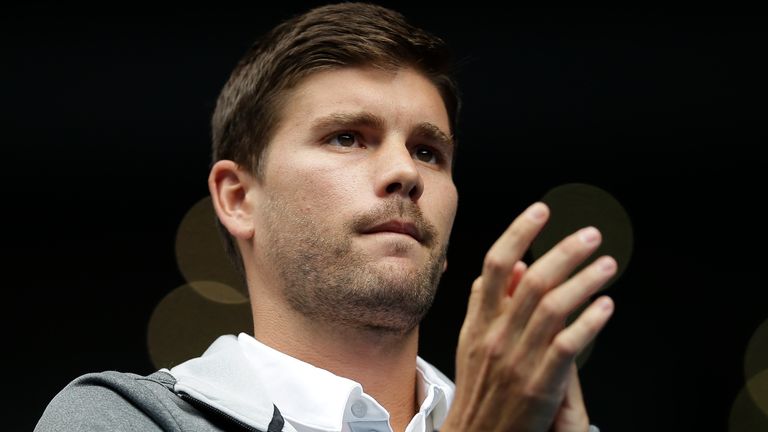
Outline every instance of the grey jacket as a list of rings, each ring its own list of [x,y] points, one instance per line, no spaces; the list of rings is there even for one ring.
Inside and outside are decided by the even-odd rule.
[[[148,376],[109,371],[84,375],[76,379],[63,389],[49,404],[34,430],[39,432],[66,431],[246,431],[274,432],[284,431],[284,420],[275,406],[270,418],[255,422],[246,423],[213,406],[208,405],[182,392],[174,392],[176,378],[164,371],[158,371]]]
[[[164,369],[147,376],[112,371],[83,375],[66,386],[48,405],[34,430],[41,432],[64,431],[226,431],[295,432],[294,428],[285,422],[278,409],[259,389],[258,380],[238,346],[235,336],[221,336],[202,356],[183,363],[170,370]]]
[[[260,389],[259,380],[238,346],[236,337],[232,335],[218,338],[202,356],[185,362],[169,370],[163,369],[147,376],[111,371],[84,375],[71,382],[50,402],[35,428],[36,432],[140,431],[144,432],[173,431],[228,431],[297,432],[292,426],[285,422],[279,410]],[[589,432],[598,431],[592,425]]]

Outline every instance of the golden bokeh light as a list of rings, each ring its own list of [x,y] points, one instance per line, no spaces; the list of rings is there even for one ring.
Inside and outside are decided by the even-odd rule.
[[[240,304],[248,302],[248,298],[243,295],[243,293],[227,285],[214,281],[189,281],[188,284],[200,294],[208,299],[219,303],[230,304]]]
[[[765,386],[767,377],[757,378],[765,375],[768,371],[767,370],[757,375],[752,380],[748,381],[746,386],[739,392],[732,406],[729,419],[729,432],[747,432],[768,431],[768,412],[765,405],[767,393]],[[752,393],[756,390],[763,394],[758,394],[757,401]],[[761,382],[754,381],[758,378]],[[762,388],[762,390],[757,390],[758,388]]]
[[[762,411],[764,415],[768,416],[768,369],[765,369],[757,374],[747,381],[746,385],[747,391],[755,405]]]
[[[253,323],[249,303],[227,304],[212,301],[190,285],[183,285],[170,292],[158,303],[149,320],[147,338],[149,355],[156,368],[169,368],[189,359],[200,356],[211,343],[221,335],[245,332],[252,334]],[[208,285],[207,290],[214,290],[216,285]],[[225,297],[231,294],[220,294]]]
[[[551,215],[548,223],[534,241],[531,247],[532,258],[537,259],[542,256],[564,238],[586,226],[593,226],[599,229],[602,234],[602,243],[595,253],[574,271],[574,274],[593,262],[595,258],[604,255],[609,255],[616,259],[618,266],[616,274],[602,287],[605,289],[618,279],[626,268],[631,258],[633,247],[633,228],[628,214],[617,200],[604,190],[588,184],[575,183],[558,186],[546,193],[542,199],[550,208]]]
[[[764,370],[768,370],[768,320],[766,320],[756,329],[749,341],[746,349],[744,366],[745,380],[749,381],[753,377]]]
[[[210,197],[206,197],[197,202],[186,214],[181,222],[177,231],[175,249],[178,267],[187,282],[202,295],[214,301],[225,303],[244,303],[248,301],[247,290],[225,252],[223,244],[215,224],[215,214]],[[217,287],[211,288],[209,280],[234,288],[229,290],[221,289]]]

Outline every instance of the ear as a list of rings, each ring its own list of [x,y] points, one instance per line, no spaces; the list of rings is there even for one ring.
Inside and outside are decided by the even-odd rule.
[[[448,263],[448,261],[447,256],[444,260],[443,267],[443,272],[444,274],[447,269]]]
[[[221,222],[232,236],[238,239],[245,240],[252,239],[254,232],[254,212],[255,206],[252,201],[257,190],[257,180],[248,172],[230,160],[219,160],[212,166],[208,180],[208,184],[215,212]]]

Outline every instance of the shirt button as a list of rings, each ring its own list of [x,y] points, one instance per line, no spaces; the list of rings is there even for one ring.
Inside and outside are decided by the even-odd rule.
[[[352,414],[357,418],[361,418],[365,416],[367,411],[367,407],[365,403],[361,401],[357,401],[352,404],[351,409]]]

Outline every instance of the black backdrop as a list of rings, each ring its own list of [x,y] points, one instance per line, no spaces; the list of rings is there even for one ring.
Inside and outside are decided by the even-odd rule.
[[[752,333],[768,318],[765,270],[764,153],[768,97],[765,17],[711,10],[517,10],[487,6],[452,8],[387,3],[449,41],[463,60],[460,77],[465,103],[459,134],[461,148],[455,176],[461,196],[449,257],[450,265],[435,306],[422,327],[422,356],[452,375],[454,348],[470,284],[486,250],[516,214],[556,185],[578,182],[599,186],[621,202],[632,220],[635,237],[633,258],[621,279],[606,292],[616,300],[616,312],[581,372],[591,419],[606,431],[690,430],[727,430],[733,404],[745,384],[744,357]],[[0,16],[3,48],[2,83],[3,274],[6,391],[11,399],[3,430],[31,430],[48,401],[70,380],[83,373],[110,369],[147,373],[154,370],[147,353],[147,321],[159,299],[184,282],[174,260],[174,238],[178,224],[190,206],[205,196],[209,153],[209,118],[216,96],[236,61],[254,38],[285,17],[304,10],[310,3],[290,1],[239,9],[116,10],[72,10],[37,2]]]

